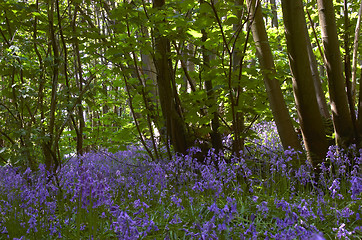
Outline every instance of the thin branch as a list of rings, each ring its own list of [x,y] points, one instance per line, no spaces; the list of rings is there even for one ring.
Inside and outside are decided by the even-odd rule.
[[[147,146],[145,141],[141,130],[138,122],[136,118],[135,113],[133,106],[132,97],[130,93],[129,86],[127,79],[128,78],[124,75],[123,75],[126,87],[126,89],[129,100],[130,109],[135,122],[136,128],[139,134],[142,145],[143,145],[148,153],[154,162],[155,160],[152,153]]]
[[[11,138],[11,137],[4,132],[0,130],[0,133],[8,139],[12,144],[16,144],[16,142],[12,139]]]
[[[324,66],[326,66],[326,58],[324,53],[319,42],[318,36],[315,29],[314,24],[314,23],[307,8],[306,9],[306,13],[307,11],[308,18],[310,22],[311,27],[313,31],[314,36],[316,41],[316,43],[318,47],[318,49],[323,60]]]
[[[211,0],[209,4],[209,2],[207,2],[211,7],[214,13],[214,15],[219,26],[223,40],[224,43],[226,48],[229,55],[233,54],[232,53],[229,47],[228,42],[227,40],[223,29],[221,20],[218,15],[217,11],[215,7],[214,2],[215,1]]]
[[[193,81],[192,80],[188,72],[185,62],[181,59],[180,58],[181,66],[185,74],[187,80],[190,85],[192,92],[195,92],[196,90],[196,88]],[[177,55],[180,56],[181,56],[181,54],[179,48],[174,40],[173,43],[172,41],[174,47],[175,47]]]

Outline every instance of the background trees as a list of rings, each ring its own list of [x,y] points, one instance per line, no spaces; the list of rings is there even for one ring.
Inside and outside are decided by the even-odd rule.
[[[358,125],[353,123],[354,112],[359,101],[346,101],[358,98],[360,92],[348,88],[348,74],[344,77],[342,57],[348,55],[358,39],[352,30],[358,27],[357,15],[361,4],[357,1],[345,1],[343,6],[339,1],[299,1],[299,31],[294,32],[296,22],[291,20],[291,1],[194,1],[189,0],[177,1],[148,0],[122,1],[66,1],[50,0],[46,2],[5,0],[0,3],[0,73],[1,77],[0,90],[0,158],[2,162],[35,168],[42,161],[50,168],[60,165],[64,154],[72,152],[82,153],[98,146],[117,150],[132,142],[141,142],[153,158],[158,159],[158,148],[170,142],[176,152],[185,153],[189,147],[197,145],[206,151],[212,147],[237,153],[245,147],[245,138],[254,136],[249,127],[257,121],[275,120],[284,147],[300,148],[294,130],[301,129],[306,150],[321,159],[327,147],[323,121],[332,115],[337,143],[344,147],[358,142]],[[358,85],[360,50],[355,48],[354,54],[353,77]],[[221,143],[221,138],[231,134],[234,143],[230,146]],[[323,103],[323,96],[332,108],[330,114]],[[348,10],[343,16],[339,14],[345,5]],[[320,76],[313,78],[319,66]],[[345,70],[352,63],[345,61]],[[298,61],[301,50],[304,57]],[[345,41],[349,37],[355,41]],[[323,50],[318,48],[323,42]],[[289,68],[288,55],[291,63]]]

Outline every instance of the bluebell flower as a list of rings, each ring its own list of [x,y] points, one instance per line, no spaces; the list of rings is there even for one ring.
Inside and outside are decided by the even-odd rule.
[[[174,216],[169,223],[170,224],[175,224],[182,223],[182,221],[180,217],[176,214]]]
[[[332,184],[329,188],[329,189],[331,192],[331,196],[334,200],[336,194],[340,188],[339,184],[340,186],[339,178],[338,178],[334,180]]]
[[[349,238],[347,237],[353,234],[353,231],[348,231],[345,227],[347,226],[343,223],[337,228],[333,228],[333,231],[337,231],[336,237],[337,236],[339,238]]]

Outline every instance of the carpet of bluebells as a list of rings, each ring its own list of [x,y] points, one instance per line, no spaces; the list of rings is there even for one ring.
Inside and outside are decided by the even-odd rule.
[[[217,155],[211,150],[202,164],[192,157],[199,149],[194,148],[185,156],[175,155],[170,161],[166,155],[157,162],[151,161],[142,147],[134,145],[126,151],[112,153],[102,150],[67,159],[55,176],[47,174],[42,164],[36,172],[29,169],[24,171],[8,166],[0,167],[0,239],[199,239],[362,239],[362,175],[361,170],[362,152],[357,154],[351,149],[344,151],[331,147],[321,168],[321,172],[317,178],[307,162],[298,169],[291,168],[291,161],[299,158],[297,153],[291,150],[283,152],[273,124],[265,122],[255,126],[254,130],[258,137],[248,141],[244,152],[238,157],[226,153]]]

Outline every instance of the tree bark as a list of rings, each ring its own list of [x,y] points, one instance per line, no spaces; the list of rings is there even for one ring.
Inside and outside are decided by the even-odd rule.
[[[207,94],[208,106],[209,113],[212,117],[210,127],[211,125],[211,140],[212,146],[217,154],[222,149],[222,139],[219,130],[220,123],[219,122],[219,114],[217,104],[217,99],[214,91],[213,86],[212,80],[210,74],[209,75],[211,69],[210,65],[210,61],[213,56],[211,52],[203,45],[202,47],[203,65],[203,73],[204,71],[203,77],[205,80],[205,89]],[[202,41],[205,43],[208,37],[205,29],[202,29]],[[204,3],[204,0],[200,0],[200,4]]]
[[[308,34],[306,37],[307,43],[307,47],[310,65],[314,85],[316,93],[317,100],[320,112],[323,118],[327,119],[330,118],[329,109],[326,100],[324,92],[322,88],[321,80],[319,74],[318,65],[314,54],[312,48],[311,42]]]
[[[272,19],[272,27],[278,28],[279,27],[278,20],[277,9],[276,0],[270,0],[270,3],[273,16]]]
[[[155,55],[154,63],[155,63],[157,75],[157,82],[160,101],[163,117],[165,121],[166,133],[170,139],[175,151],[181,153],[186,153],[187,147],[185,128],[185,124],[180,111],[180,106],[176,102],[176,98],[175,94],[177,94],[171,84],[173,81],[173,73],[169,55],[170,57],[170,43],[167,37],[161,34],[157,26],[155,26],[154,31]],[[153,8],[160,9],[165,5],[165,0],[153,0]]]
[[[43,155],[44,153],[46,170],[49,171],[55,171],[59,163],[55,153],[56,152],[55,148],[57,144],[54,139],[55,133],[55,124],[57,101],[58,90],[59,60],[60,56],[58,47],[58,43],[56,38],[54,26],[54,15],[56,4],[56,0],[49,0],[47,4],[48,10],[47,8],[48,13],[49,31],[49,40],[51,44],[52,48],[52,52],[54,60],[53,59],[52,74],[52,87],[50,108],[48,129],[47,133],[48,135],[48,139],[42,143]]]
[[[271,110],[274,117],[279,135],[284,149],[292,148],[298,150],[302,150],[302,148],[295,131],[286,105],[283,96],[278,80],[276,78],[277,73],[275,68],[274,61],[269,42],[263,19],[261,7],[259,0],[248,0],[246,2],[250,13],[249,18],[252,23],[251,27],[254,41],[255,42],[257,55],[260,63]]]
[[[243,134],[245,130],[245,121],[244,112],[242,111],[237,111],[235,117],[237,126],[236,127],[240,132],[240,134],[236,135],[236,141],[234,141],[233,146],[233,152],[242,150],[243,152],[245,145],[245,137]],[[238,48],[234,48],[232,55],[232,71],[236,74],[238,75],[239,84],[241,84],[242,66],[243,65],[242,60],[242,56],[243,54]],[[242,26],[241,25],[241,21],[243,14],[244,13],[240,10],[236,10],[235,14],[239,20],[239,24],[233,24],[233,29],[237,36],[239,31],[241,31]],[[236,6],[242,6],[243,4],[243,0],[236,0],[235,3]],[[239,87],[240,91],[239,95],[242,96],[243,94],[243,89],[240,85]],[[238,104],[241,104],[242,100],[241,102],[240,99]],[[239,108],[241,107],[243,106],[239,106]]]
[[[76,60],[74,65],[75,69],[74,68],[75,77],[77,85],[79,92],[83,92],[83,83],[84,83],[82,66],[79,45],[79,40],[77,36],[75,36],[74,39],[73,47],[74,51],[74,57]],[[73,126],[78,130],[76,131],[77,137],[77,145],[76,149],[77,151],[77,155],[82,155],[84,152],[83,142],[84,138],[84,131],[85,125],[84,114],[84,110],[82,104],[78,104],[77,108],[78,126]],[[76,4],[75,6],[72,25],[73,23],[73,31],[76,32],[76,22],[79,6]],[[108,111],[107,106],[103,106],[103,114],[105,114],[104,110]],[[82,99],[79,100],[82,102]]]
[[[353,46],[352,65],[352,89],[351,91],[353,102],[355,102],[356,96],[356,89],[357,69],[357,63],[358,49],[360,33],[360,29],[362,13],[362,1],[361,1],[359,10],[358,14],[357,23],[355,29],[354,42]]]
[[[340,51],[335,17],[334,13],[333,0],[317,0],[319,16],[321,28],[324,51],[326,59],[326,65],[330,98],[330,102],[332,113],[332,117],[335,130],[336,141],[338,145],[345,148],[353,143],[354,136],[352,120],[350,111],[348,107],[348,103],[346,91],[346,85],[344,81],[342,60]]]
[[[323,124],[322,118],[320,114],[317,102],[309,60],[306,37],[307,35],[307,29],[302,0],[282,0],[283,17],[290,65],[293,78],[293,88],[300,124],[308,158],[314,167],[321,163],[325,157],[328,147],[327,141]]]

